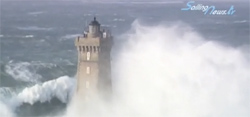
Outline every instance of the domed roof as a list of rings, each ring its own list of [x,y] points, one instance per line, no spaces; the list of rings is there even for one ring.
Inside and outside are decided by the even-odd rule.
[[[96,18],[95,16],[93,21],[90,21],[92,22],[88,25],[92,25],[99,26],[100,24],[96,19]]]

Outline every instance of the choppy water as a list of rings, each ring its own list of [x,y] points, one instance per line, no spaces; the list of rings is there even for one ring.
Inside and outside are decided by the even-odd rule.
[[[226,116],[223,112],[216,113],[215,110],[211,110],[216,100],[222,101],[222,98],[232,95],[229,91],[227,96],[220,93],[228,91],[224,88],[219,88],[220,91],[216,92],[209,88],[208,84],[215,86],[223,86],[230,89],[237,96],[243,96],[237,98],[236,102],[231,103],[234,107],[229,106],[221,107],[227,111],[233,110],[235,115],[240,115],[245,117],[250,114],[245,111],[250,107],[246,105],[242,106],[241,103],[249,103],[249,90],[246,85],[250,75],[244,71],[249,70],[249,66],[240,66],[243,64],[249,65],[249,24],[249,5],[240,3],[214,3],[217,7],[222,8],[234,4],[237,11],[235,15],[231,16],[205,16],[199,12],[184,12],[179,9],[185,7],[185,3],[173,4],[90,4],[79,2],[46,2],[42,1],[34,2],[27,1],[23,2],[1,2],[1,59],[0,106],[4,111],[3,116],[11,116],[11,114],[18,116],[34,116],[38,115],[43,116],[64,115],[67,104],[71,98],[74,91],[77,60],[77,54],[74,45],[74,38],[81,34],[87,22],[91,21],[95,15],[103,26],[111,30],[115,38],[115,44],[112,53],[114,60],[113,65],[114,87],[117,86],[114,90],[120,93],[123,98],[134,95],[141,99],[143,98],[135,93],[144,94],[140,86],[146,88],[142,85],[133,84],[140,82],[142,77],[146,78],[145,84],[155,81],[151,78],[159,78],[156,82],[171,82],[187,88],[187,90],[178,89],[170,84],[162,84],[156,88],[154,82],[151,89],[160,90],[166,88],[177,91],[181,95],[187,94],[185,99],[177,99],[167,98],[173,102],[166,100],[155,103],[165,103],[171,105],[168,107],[152,109],[152,113],[146,113],[146,114],[159,116],[156,110],[169,110],[164,115],[173,116],[177,116],[176,111],[170,107],[178,107],[189,116],[193,111],[186,108],[191,107],[198,110],[199,104],[184,104],[186,99],[187,102],[193,102],[191,95],[197,93],[195,89],[207,94],[197,94],[197,98],[202,98],[207,101],[198,101],[206,106],[210,102],[212,106],[205,108],[201,108],[210,111],[200,111],[205,113],[205,115],[197,113],[192,116]],[[124,112],[117,112],[112,116],[127,115],[138,115],[149,110],[132,104],[142,104],[135,101],[127,101],[130,108],[121,108],[136,113],[116,114]],[[214,76],[204,75],[202,67],[195,67],[190,72],[189,68],[181,69],[180,64],[191,67],[199,63],[182,61],[193,61],[192,57],[197,61],[203,61],[203,66],[211,66],[205,69],[210,74],[215,74]],[[126,76],[132,78],[138,77],[138,80],[127,80],[121,79]],[[179,78],[183,80],[173,82],[173,79],[161,80],[165,78]],[[132,68],[121,63],[123,62],[133,66],[138,63],[138,67]],[[230,98],[225,102],[219,102],[218,107],[230,102]],[[125,36],[124,33],[134,35],[134,40]],[[166,96],[172,95],[177,96],[167,90]],[[222,54],[226,55],[214,59],[212,56],[219,56]],[[149,100],[156,100],[153,98],[145,98],[145,102]],[[229,76],[239,77],[239,79],[232,78],[228,80]],[[153,105],[145,103],[144,107],[149,107]],[[218,95],[209,101],[211,95]],[[150,61],[155,64],[147,64],[146,60]],[[195,77],[200,78],[199,82],[195,79],[190,78]],[[209,42],[201,47],[200,43]],[[118,75],[126,73],[130,75],[120,76]],[[129,89],[128,93],[123,88]],[[141,22],[137,26],[135,22]],[[192,49],[200,47],[200,50]],[[212,77],[213,80],[205,80]],[[203,75],[195,74],[202,72]],[[187,59],[176,59],[183,57]],[[241,108],[242,112],[236,110]],[[147,73],[146,77],[142,72]],[[140,68],[145,68],[141,72]],[[119,88],[118,84],[123,84]],[[233,96],[231,100],[236,100]],[[220,81],[228,82],[226,84]],[[132,45],[128,44],[132,41]],[[141,49],[149,51],[141,51]],[[189,56],[184,53],[191,54]],[[171,65],[168,61],[172,61]],[[120,57],[127,58],[126,60]],[[219,71],[212,71],[215,69]],[[178,101],[181,103],[174,103]],[[167,67],[169,65],[171,69]]]

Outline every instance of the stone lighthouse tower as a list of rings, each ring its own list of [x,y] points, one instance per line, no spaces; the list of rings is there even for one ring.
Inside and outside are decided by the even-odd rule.
[[[107,94],[111,92],[112,85],[111,80],[111,58],[110,54],[113,40],[111,35],[108,31],[102,30],[101,31],[100,24],[94,17],[94,20],[90,22],[90,23],[86,32],[85,30],[83,35],[78,37],[75,41],[75,46],[77,47],[78,53],[78,58],[77,79],[77,94],[84,96],[87,98],[91,95],[94,94]]]

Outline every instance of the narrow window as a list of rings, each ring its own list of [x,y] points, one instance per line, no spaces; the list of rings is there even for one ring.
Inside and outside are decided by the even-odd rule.
[[[87,52],[87,60],[90,60],[90,52]]]
[[[89,74],[90,74],[90,67],[87,67],[86,69],[86,73]]]
[[[94,46],[94,52],[96,52],[96,46]]]

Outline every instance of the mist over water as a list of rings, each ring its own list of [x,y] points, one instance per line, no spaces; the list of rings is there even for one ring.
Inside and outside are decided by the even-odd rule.
[[[11,109],[8,107],[6,106],[8,105],[3,104],[0,100],[0,109],[1,107],[0,113],[1,111],[0,116],[3,117],[13,117],[14,115],[12,111],[11,113]]]
[[[73,98],[66,112],[65,117],[78,116],[105,116],[116,117],[118,116],[165,117],[248,117],[250,113],[249,100],[249,64],[248,53],[238,48],[231,47],[214,41],[209,41],[197,33],[190,27],[181,23],[169,26],[162,25],[154,26],[146,26],[141,24],[136,20],[132,25],[132,29],[118,39],[115,43],[113,50],[112,73],[113,71],[113,100],[109,102],[97,98],[93,98],[87,102],[84,102],[82,97],[76,94]]]

